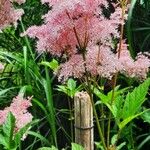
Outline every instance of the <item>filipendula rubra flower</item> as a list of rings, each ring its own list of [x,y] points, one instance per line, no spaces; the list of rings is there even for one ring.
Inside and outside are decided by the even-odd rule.
[[[2,125],[6,120],[8,113],[11,112],[15,117],[16,121],[15,130],[16,132],[20,129],[24,127],[26,125],[31,122],[33,117],[31,113],[29,113],[27,109],[31,106],[32,106],[31,101],[31,97],[26,99],[23,98],[19,96],[15,97],[9,107],[7,107],[2,110],[0,110],[0,125]]]
[[[149,54],[147,53],[139,53],[135,59],[134,61],[133,59],[130,55],[128,48],[128,45],[124,42],[126,41],[123,41],[121,47],[122,45],[119,59],[119,61],[123,66],[123,70],[121,70],[122,73],[129,77],[134,77],[138,78],[142,80],[145,79],[149,70],[150,64],[150,59],[148,57]]]
[[[10,25],[13,24],[16,26],[17,24],[17,20],[20,20],[22,15],[23,15],[24,11],[21,9],[14,9],[12,2],[14,2],[14,1],[18,3],[19,4],[23,4],[21,3],[25,2],[25,0],[0,0],[0,30],[1,30]]]
[[[124,19],[122,19],[121,12],[122,10],[119,5],[110,4],[105,0],[46,0],[42,0],[42,3],[48,3],[52,8],[49,12],[42,17],[44,21],[43,25],[39,26],[32,26],[22,35],[27,35],[31,37],[37,39],[37,51],[42,52],[49,52],[53,55],[60,57],[65,56],[65,61],[60,65],[60,69],[58,75],[60,81],[65,81],[71,76],[78,78],[83,78],[86,72],[92,76],[96,76],[98,75],[105,78],[111,79],[114,74],[125,69],[124,65],[119,59],[117,55],[112,52],[113,45],[112,38],[119,38],[120,34],[118,29],[120,24],[124,24],[124,20],[126,19],[126,14]],[[108,9],[109,5],[114,6],[114,12],[106,17],[103,13],[103,8]]]

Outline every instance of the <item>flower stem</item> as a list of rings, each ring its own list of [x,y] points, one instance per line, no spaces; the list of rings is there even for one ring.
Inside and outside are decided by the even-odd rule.
[[[121,21],[122,19],[121,29],[120,38],[118,52],[118,58],[120,58],[121,51],[122,47],[122,43],[124,30],[124,23],[125,9],[126,3],[125,5],[124,1],[121,2],[122,10],[122,14]],[[109,147],[110,141],[110,132],[111,118],[112,115],[110,111],[108,119],[107,137],[107,147]],[[115,99],[115,89],[117,81],[118,75],[118,73],[116,73],[114,77],[113,84],[113,88],[112,91],[113,89],[112,93],[111,104],[111,107]]]

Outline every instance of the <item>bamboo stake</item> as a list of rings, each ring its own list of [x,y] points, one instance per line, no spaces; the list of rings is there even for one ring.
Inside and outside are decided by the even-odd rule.
[[[85,149],[86,150],[94,150],[93,133],[93,111],[90,99],[90,96],[85,92],[79,92],[75,94],[74,102],[75,114],[75,142],[78,144],[82,145]]]

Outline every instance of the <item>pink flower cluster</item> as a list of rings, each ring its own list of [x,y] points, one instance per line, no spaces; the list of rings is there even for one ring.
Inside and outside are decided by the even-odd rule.
[[[123,70],[121,70],[121,72],[130,77],[136,77],[140,79],[145,79],[147,74],[149,70],[150,64],[150,59],[145,54],[139,53],[134,61],[132,58],[133,57],[131,57],[127,47],[128,45],[123,42],[120,55],[119,61],[123,66]],[[149,55],[148,52],[147,54]]]
[[[31,98],[25,99],[21,98],[23,97],[18,96],[14,98],[10,106],[5,108],[4,110],[0,110],[0,125],[2,125],[5,121],[8,114],[10,112],[15,116],[16,122],[16,127],[15,125],[16,131],[17,131],[22,128],[26,125],[31,122],[33,117],[27,110],[30,106],[32,106],[31,102]]]
[[[108,19],[102,15],[102,8],[99,6],[107,6],[108,5],[106,0],[60,0],[42,0],[42,2],[49,2],[50,5],[53,5],[53,9],[43,16],[45,23],[41,26],[33,26],[28,29],[24,34],[28,34],[30,37],[38,39],[37,46],[37,51],[47,51],[54,55],[60,56],[63,52],[64,53],[70,56],[76,54],[77,52],[76,46],[85,47],[83,46],[89,47],[89,46],[97,44],[98,42],[108,44],[110,45],[110,41],[112,36],[118,37],[119,35],[118,30],[117,32],[118,25],[120,21],[121,15],[116,15],[115,19]]]
[[[133,61],[135,67],[138,61],[142,61],[143,67],[139,66],[133,73],[129,73],[129,67],[127,68],[123,59],[123,54],[121,54],[121,58],[117,58],[119,57],[111,51],[113,45],[112,38],[119,38],[120,34],[118,29],[120,24],[123,24],[126,17],[122,20],[122,10],[119,5],[115,5],[115,10],[109,17],[105,17],[103,13],[103,7],[107,8],[109,6],[106,0],[44,0],[40,0],[44,3],[48,3],[53,8],[48,13],[43,16],[44,24],[40,26],[32,26],[22,35],[27,35],[32,38],[37,38],[37,51],[42,52],[46,51],[51,53],[51,54],[59,57],[65,55],[67,60],[61,64],[59,72],[58,77],[60,81],[65,81],[71,76],[78,78],[83,77],[87,72],[91,76],[99,76],[111,79],[113,75],[117,72],[126,72],[129,76],[135,74],[133,75],[138,77],[139,73],[135,73],[136,71],[140,72],[144,71],[142,76],[142,73],[140,73],[142,77],[146,76],[147,71],[149,66],[149,63],[146,63],[148,59],[141,54],[135,62],[129,55],[128,58],[130,59],[127,65]],[[148,68],[144,70],[144,66]],[[124,53],[124,51],[121,52]]]
[[[18,2],[16,3],[20,4],[24,2],[26,1],[24,0],[0,0],[0,30],[1,30],[10,25],[10,24],[14,24],[16,27],[17,23],[17,20],[20,20],[22,15],[23,15],[24,11],[21,9],[14,9],[12,2],[13,1]]]

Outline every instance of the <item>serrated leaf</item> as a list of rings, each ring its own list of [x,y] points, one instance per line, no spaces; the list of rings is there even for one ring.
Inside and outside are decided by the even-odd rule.
[[[139,109],[143,103],[146,99],[145,97],[146,97],[150,84],[150,78],[148,79],[137,87],[131,92],[127,94],[124,105],[123,110],[122,118],[125,119],[131,117],[133,117],[135,114]]]
[[[130,116],[122,121],[122,123],[121,121],[118,125],[121,131],[129,122],[130,122],[137,117],[143,114],[145,112],[142,112],[135,115],[131,116]]]
[[[4,124],[3,125],[3,129],[4,135],[5,137],[9,137],[9,140],[11,140],[13,136],[13,132],[15,127],[15,118],[11,112],[9,112],[7,116],[7,118]]]
[[[103,103],[107,103],[109,101],[108,97],[99,90],[96,88],[94,88],[94,93],[99,99],[100,97],[100,99]]]
[[[80,145],[75,143],[71,143],[72,147],[72,150],[84,150],[84,148]]]
[[[101,101],[105,104],[107,103],[111,103],[112,95],[113,91],[111,89],[110,93],[109,91],[107,95],[103,94],[99,89],[95,88],[94,87],[94,91],[95,95],[99,97]],[[129,89],[128,87],[123,89],[119,89],[120,86],[118,86],[115,88],[114,99],[115,99],[120,95],[125,92]]]
[[[12,146],[12,149],[15,145],[13,144],[15,144],[13,140],[13,137],[15,125],[15,118],[11,112],[9,112],[7,116],[7,118],[5,122],[5,124],[4,122],[2,129],[3,127],[3,132],[5,139],[7,142],[6,148],[10,149]]]
[[[112,111],[113,116],[114,116],[117,123],[117,125],[120,121],[121,116],[122,118],[122,109],[123,101],[123,97],[122,96],[118,96],[113,103],[110,110]]]

